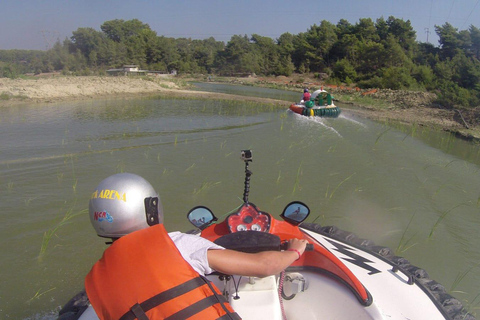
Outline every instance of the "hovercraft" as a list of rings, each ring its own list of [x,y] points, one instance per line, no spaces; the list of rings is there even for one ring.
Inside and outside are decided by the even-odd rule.
[[[284,250],[287,239],[296,238],[307,239],[310,245],[301,257],[280,274],[261,278],[215,273],[207,275],[208,279],[218,287],[240,317],[245,320],[265,319],[274,320],[337,319],[407,319],[412,320],[461,319],[472,320],[476,319],[465,310],[461,302],[446,292],[445,288],[437,282],[428,278],[426,271],[412,265],[405,259],[394,255],[390,249],[375,245],[372,241],[366,240],[332,226],[323,227],[317,224],[304,222],[311,212],[306,204],[296,201],[289,203],[280,215],[281,221],[248,201],[251,172],[248,168],[252,151],[244,150],[241,155],[245,163],[245,183],[242,205],[220,223],[209,208],[202,206],[194,207],[188,214],[188,219],[197,228],[188,233],[196,234],[229,249],[252,253],[268,250]],[[68,302],[58,315],[60,320],[94,320],[98,318],[88,301],[86,294],[82,291]]]
[[[313,92],[309,101],[301,101],[298,103],[291,104],[289,108],[292,112],[305,116],[326,117],[335,118],[339,116],[341,112],[340,108],[333,103],[333,98],[331,94],[326,91],[322,88]]]

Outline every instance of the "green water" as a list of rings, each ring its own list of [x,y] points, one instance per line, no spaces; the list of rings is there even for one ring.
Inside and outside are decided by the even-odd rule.
[[[83,287],[83,279],[105,248],[104,240],[98,238],[90,224],[87,211],[89,195],[102,179],[117,172],[132,172],[146,177],[158,191],[164,207],[166,228],[170,231],[192,229],[185,218],[188,210],[197,205],[209,206],[218,217],[240,205],[243,193],[244,165],[240,158],[240,150],[251,149],[253,154],[250,200],[263,210],[277,216],[289,201],[298,200],[308,203],[313,212],[307,221],[336,226],[393,249],[416,265],[426,269],[431,277],[444,285],[467,306],[478,308],[480,288],[480,235],[480,180],[478,147],[452,138],[444,133],[402,127],[397,128],[354,117],[346,109],[338,119],[309,119],[264,105],[251,103],[185,100],[145,99],[146,100],[67,102],[55,104],[14,106],[0,109],[0,271],[0,319],[55,319],[54,312]]]

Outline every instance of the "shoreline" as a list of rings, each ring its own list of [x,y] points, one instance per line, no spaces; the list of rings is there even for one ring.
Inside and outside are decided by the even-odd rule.
[[[204,81],[204,79],[180,78],[171,76],[151,77],[76,76],[49,75],[30,79],[16,79],[0,78],[0,107],[6,107],[19,104],[30,103],[51,103],[71,100],[94,99],[125,99],[156,96],[198,98],[228,100],[240,100],[274,104],[280,108],[287,108],[292,102],[267,98],[251,97],[220,93],[188,90],[187,81],[193,80]],[[430,127],[454,133],[457,137],[471,141],[480,142],[480,117],[478,108],[470,110],[442,109],[431,105],[435,95],[426,93],[385,90],[379,90],[368,96],[350,89],[330,87],[326,89],[335,95],[342,108],[357,115],[378,121],[394,121],[406,124]],[[250,78],[219,78],[220,82],[269,87],[284,87],[288,90],[300,90],[304,85],[321,87],[309,79],[299,83],[287,77],[252,77]]]

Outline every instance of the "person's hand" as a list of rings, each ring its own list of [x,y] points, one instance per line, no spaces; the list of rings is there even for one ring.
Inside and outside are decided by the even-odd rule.
[[[309,242],[305,239],[299,239],[293,238],[289,240],[288,241],[288,245],[287,249],[297,250],[300,254],[301,255],[304,253],[306,246],[308,243]]]

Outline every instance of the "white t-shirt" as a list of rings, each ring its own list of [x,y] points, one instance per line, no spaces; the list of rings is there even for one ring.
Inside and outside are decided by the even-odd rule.
[[[182,256],[193,268],[196,271],[201,275],[209,274],[215,271],[209,267],[207,256],[207,251],[211,249],[224,249],[224,248],[208,240],[203,238],[198,235],[187,234],[177,231],[168,233],[168,234],[175,244],[180,252]]]

